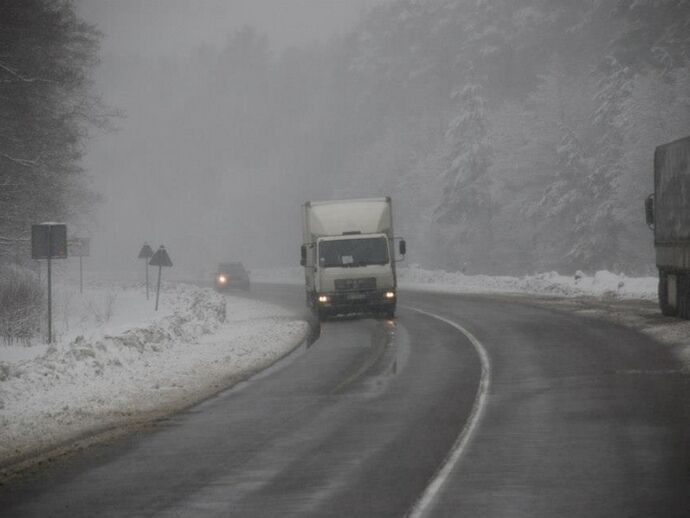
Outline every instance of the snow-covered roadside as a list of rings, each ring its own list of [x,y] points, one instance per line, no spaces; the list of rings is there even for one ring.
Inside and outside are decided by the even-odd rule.
[[[657,277],[629,277],[605,271],[601,271],[589,276],[582,273],[572,276],[567,276],[552,272],[519,277],[510,276],[468,275],[458,272],[448,272],[441,270],[427,270],[413,264],[408,267],[398,267],[398,280],[400,288],[453,293],[514,293],[571,297],[587,296],[626,299],[657,300]],[[304,282],[303,269],[294,267],[277,269],[258,269],[253,271],[253,280],[260,282],[275,282],[287,284],[300,284]]]
[[[161,294],[167,301],[167,311],[142,325],[142,316],[136,319],[130,310],[119,316],[114,312],[107,324],[96,326],[70,340],[63,339],[34,358],[0,362],[0,465],[8,465],[25,457],[84,435],[146,420],[189,405],[276,362],[304,340],[308,324],[281,307],[236,297],[219,295],[208,289],[179,285]],[[131,289],[121,298],[126,299],[133,291],[141,300],[141,289]],[[127,325],[127,319],[139,321],[140,326]],[[0,360],[4,348],[0,344]]]
[[[413,289],[431,289],[435,291],[463,293],[517,293],[543,295],[552,295],[564,297],[578,297],[585,296],[627,299],[657,300],[657,277],[647,277],[635,278],[604,271],[600,271],[590,277],[581,272],[571,277],[552,272],[519,277],[507,276],[467,275],[459,272],[431,271],[412,266],[399,269],[399,279],[401,287]]]
[[[125,286],[115,283],[101,282],[92,284],[81,292],[75,284],[56,283],[53,287],[52,327],[53,341],[57,343],[70,342],[81,335],[90,334],[96,331],[102,334],[116,335],[134,327],[145,326],[153,321],[170,315],[184,303],[184,291],[166,289],[160,300],[159,310],[155,311],[155,294],[147,302],[143,290],[137,285]],[[44,319],[40,335],[33,337],[29,343],[0,344],[0,362],[13,362],[38,357],[46,352],[47,323]]]
[[[609,297],[548,297],[517,295],[511,295],[527,303],[531,303],[562,311],[566,311],[588,317],[606,320],[638,331],[669,347],[671,351],[681,362],[683,366],[683,371],[690,374],[690,321],[676,318],[663,316],[660,311],[657,300],[627,299],[620,299]]]
[[[267,269],[252,269],[251,274],[252,282],[266,283],[293,284],[303,285],[305,281],[304,267],[288,267]]]

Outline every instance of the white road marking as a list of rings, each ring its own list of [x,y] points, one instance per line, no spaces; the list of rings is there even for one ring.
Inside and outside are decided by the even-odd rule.
[[[469,418],[442,464],[421,495],[406,516],[410,518],[421,518],[429,512],[433,503],[439,492],[448,479],[451,472],[463,455],[476,431],[484,413],[490,383],[491,371],[490,359],[484,347],[476,337],[462,326],[444,317],[412,307],[406,306],[406,308],[421,314],[434,318],[447,324],[461,332],[471,343],[479,356],[481,364],[481,373],[479,385],[471,413]]]

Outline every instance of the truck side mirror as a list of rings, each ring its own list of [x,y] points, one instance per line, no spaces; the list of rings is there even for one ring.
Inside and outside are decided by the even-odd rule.
[[[399,242],[399,251],[400,255],[404,256],[406,253],[406,243],[404,239],[401,239]]]
[[[650,229],[654,229],[654,195],[650,194],[645,201],[645,213],[646,223]]]
[[[300,265],[302,266],[306,266],[307,252],[306,247],[305,245],[301,245],[301,249],[300,250],[301,254]]]

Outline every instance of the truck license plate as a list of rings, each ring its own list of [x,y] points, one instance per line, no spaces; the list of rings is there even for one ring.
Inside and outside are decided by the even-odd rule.
[[[352,293],[347,295],[347,300],[362,300],[366,298],[365,294],[357,293]]]

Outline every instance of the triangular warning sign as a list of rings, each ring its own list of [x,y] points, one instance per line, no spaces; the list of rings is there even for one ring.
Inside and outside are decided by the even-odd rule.
[[[148,243],[145,243],[139,253],[138,258],[151,258],[154,254],[151,248]]]
[[[164,246],[161,246],[153,255],[148,265],[155,266],[159,266],[172,267],[173,264]]]

